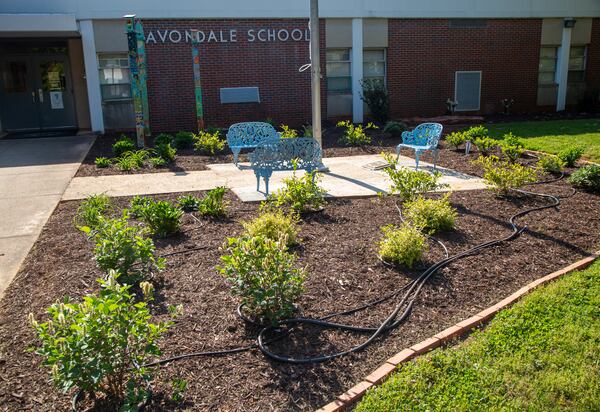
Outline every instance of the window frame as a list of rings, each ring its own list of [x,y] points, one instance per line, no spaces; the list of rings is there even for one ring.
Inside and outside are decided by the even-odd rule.
[[[343,95],[352,94],[352,48],[346,48],[337,47],[333,48],[326,48],[326,56],[328,51],[341,50],[348,52],[348,60],[339,60],[329,61],[329,59],[326,59],[326,67],[327,89],[326,87],[327,94],[332,94]],[[349,68],[349,76],[330,76],[327,72],[327,65],[330,63],[337,63],[348,64]],[[333,90],[329,88],[329,79],[349,79],[349,89]]]
[[[133,95],[131,89],[132,82],[130,65],[129,58],[129,53],[120,51],[122,52],[105,52],[97,53],[97,69],[99,73],[103,70],[107,70],[107,67],[101,67],[101,60],[109,58],[106,56],[124,56],[122,57],[117,57],[119,60],[124,59],[127,61],[127,66],[120,66],[108,67],[113,69],[116,68],[123,70],[127,70],[129,77],[129,81],[126,83],[115,83],[99,84],[100,88],[101,96],[102,103],[119,102],[125,102],[133,100]],[[130,97],[104,98],[103,88],[107,86],[113,86],[116,85],[128,85]]]
[[[368,48],[363,48],[363,79],[378,79],[383,77],[383,85],[387,90],[387,76],[388,72],[387,63],[387,48],[383,47],[372,47]],[[383,76],[365,76],[364,73],[365,58],[364,60],[365,51],[383,51],[383,60],[372,61],[375,62],[383,62],[384,71]]]
[[[538,59],[538,86],[551,86],[557,84],[556,77],[557,73],[558,57],[558,46],[549,46],[545,45],[540,47],[540,55]],[[541,48],[554,49],[554,56],[553,58],[554,62],[554,66],[553,70],[540,70],[539,65],[542,58],[541,53]],[[552,81],[548,82],[540,82],[540,73],[553,73]],[[549,57],[545,57],[546,59],[550,59]]]
[[[457,102],[457,95],[458,77],[459,73],[463,74],[464,73],[479,73],[479,85],[478,104],[477,108],[459,109],[457,104],[455,111],[460,112],[473,112],[481,110],[481,101],[482,79],[482,70],[455,70],[455,75],[454,99]]]
[[[585,76],[587,67],[588,51],[588,44],[576,44],[570,46],[570,49],[568,66],[570,66],[571,56],[571,51],[575,48],[583,48],[583,56],[582,54],[583,62],[581,69],[572,70],[568,67],[567,81],[567,85],[569,82],[569,74],[573,72],[574,73],[581,73],[584,80],[578,80],[570,82],[572,83],[585,83]]]

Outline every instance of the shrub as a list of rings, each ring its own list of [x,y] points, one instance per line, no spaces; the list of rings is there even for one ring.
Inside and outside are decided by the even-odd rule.
[[[270,194],[266,201],[263,205],[263,209],[287,207],[298,213],[304,213],[320,209],[325,203],[325,197],[326,191],[319,186],[320,175],[315,171],[309,173],[305,173],[302,177],[298,177],[295,170],[293,176],[290,178],[283,179],[284,188],[279,189],[275,194]]]
[[[382,153],[383,158],[390,164],[390,167],[385,168],[384,171],[393,182],[389,190],[390,194],[398,194],[403,201],[410,201],[416,196],[423,193],[447,187],[447,185],[438,182],[442,175],[439,171],[433,174],[423,171],[410,169],[406,167],[397,167],[396,162],[392,155],[388,153]]]
[[[130,206],[128,212],[129,216],[136,218],[140,217],[144,209],[154,202],[151,198],[143,196],[134,196],[130,202]]]
[[[361,82],[362,90],[361,99],[367,104],[374,119],[382,124],[387,121],[389,117],[389,94],[385,86],[384,82],[378,79],[363,79]]]
[[[159,201],[150,203],[140,211],[140,217],[144,223],[146,223],[153,234],[159,237],[167,237],[179,231],[181,226],[181,218],[184,212],[167,201]]]
[[[524,148],[524,146],[520,139],[511,132],[504,134],[502,142],[503,145],[511,146],[515,146],[520,148]]]
[[[283,124],[281,125],[280,126],[281,130],[280,137],[283,138],[294,138],[298,137],[298,132],[294,129],[292,129],[288,126]]]
[[[465,132],[456,131],[458,132],[453,132],[449,134],[445,137],[445,140],[450,144],[455,147],[457,151],[461,145],[466,142],[467,138]]]
[[[502,152],[505,157],[512,163],[516,162],[518,158],[520,158],[523,153],[524,149],[518,146],[514,145],[509,145],[503,144],[501,147]]]
[[[168,144],[161,144],[157,145],[154,149],[157,156],[161,158],[167,163],[173,162],[175,158],[177,150],[167,143]]]
[[[407,126],[406,124],[402,122],[392,121],[388,121],[385,125],[383,130],[384,132],[389,134],[393,137],[399,137],[403,134],[401,133],[407,130]]]
[[[584,153],[584,149],[580,147],[575,146],[571,146],[560,151],[558,154],[559,159],[563,162],[566,167],[574,167],[577,160],[579,160]]]
[[[539,159],[537,164],[538,168],[547,173],[557,174],[561,172],[564,166],[564,164],[561,159],[556,156],[550,155],[542,155]]]
[[[403,264],[409,268],[413,267],[414,263],[421,260],[423,255],[427,248],[425,236],[416,228],[406,224],[399,228],[393,225],[388,225],[381,228],[385,238],[379,242],[379,255],[384,261],[395,264]]]
[[[453,230],[458,212],[450,205],[449,198],[449,193],[440,199],[426,199],[420,196],[404,205],[405,215],[412,223],[416,227],[428,234],[433,234],[440,231]]]
[[[345,121],[341,121],[337,123],[337,127],[345,127],[345,132],[340,141],[342,143],[348,146],[359,146],[369,144],[371,143],[371,137],[365,134],[365,129],[377,129],[377,126],[370,122],[365,126],[361,124],[355,126],[354,124],[347,120]]]
[[[275,127],[275,122],[272,117],[267,117],[264,122],[271,125],[271,126]]]
[[[572,174],[569,178],[569,182],[575,186],[579,187],[592,192],[600,192],[600,166],[593,164],[588,165],[584,166],[572,173]]]
[[[222,186],[211,190],[207,192],[203,198],[200,202],[198,210],[201,215],[214,217],[223,216],[227,213],[226,212],[227,203],[224,199],[224,196],[228,188]]]
[[[288,214],[279,209],[274,211],[265,211],[253,220],[242,223],[247,235],[251,237],[261,236],[274,241],[280,241],[288,247],[297,243],[298,231],[297,225],[298,219],[294,213]]]
[[[173,142],[173,136],[169,134],[161,133],[154,140],[154,145],[156,146],[166,144],[172,144]]]
[[[130,138],[122,135],[121,139],[112,145],[112,151],[115,157],[119,157],[127,152],[135,151],[136,147],[135,142]]]
[[[130,286],[117,283],[117,274],[111,271],[107,281],[99,280],[101,287],[99,294],[89,294],[80,302],[72,302],[66,297],[63,302],[51,305],[47,310],[49,320],[39,324],[31,313],[29,317],[30,323],[35,331],[39,342],[35,352],[44,358],[43,365],[50,368],[52,382],[64,393],[73,388],[83,391],[95,398],[97,394],[104,394],[111,402],[126,403],[120,410],[136,410],[137,403],[146,396],[144,382],[151,379],[150,370],[142,366],[152,358],[162,354],[158,343],[173,322],[150,323],[151,315],[146,301],[138,302],[129,290]]]
[[[191,147],[194,143],[194,134],[190,132],[185,132],[181,131],[176,134],[174,139],[173,141],[174,147],[179,148],[187,148]]]
[[[151,157],[149,160],[152,167],[157,168],[165,166],[167,163],[167,162],[164,158],[160,157]]]
[[[197,197],[192,195],[188,195],[184,196],[181,196],[177,199],[179,208],[185,212],[189,212],[198,211],[201,200]]]
[[[82,230],[87,233],[95,243],[94,258],[99,268],[106,272],[113,270],[119,273],[120,282],[131,284],[151,275],[153,271],[158,271],[164,269],[164,259],[155,256],[155,246],[152,239],[145,237],[147,231],[138,226],[130,226],[126,217],[118,219],[102,219],[99,225],[93,230],[88,227],[83,227]]]
[[[506,195],[510,189],[516,189],[528,183],[534,183],[537,179],[537,170],[523,166],[517,163],[512,163],[505,161],[501,161],[495,156],[486,157],[480,156],[474,163],[482,166],[484,170],[483,178],[488,185],[490,185],[492,190],[499,194]]]
[[[92,228],[96,228],[106,213],[112,210],[114,206],[111,199],[106,194],[102,194],[98,195],[91,195],[82,201],[77,210],[75,218],[75,223],[76,227],[81,227],[86,226]]]
[[[95,165],[99,168],[105,168],[110,166],[111,165],[111,161],[109,158],[103,157],[97,157],[95,160]]]
[[[145,161],[149,156],[149,151],[142,149],[135,151],[130,151],[123,153],[120,157],[116,159],[115,163],[119,169],[123,171],[127,171],[136,170],[144,166]]]
[[[484,125],[478,125],[480,126],[475,126],[471,127],[464,132],[466,140],[473,142],[478,138],[481,138],[488,137],[488,129],[483,126]]]
[[[206,131],[201,131],[196,135],[194,136],[195,140],[194,146],[195,150],[202,154],[209,155],[214,155],[224,150],[225,144],[225,140],[220,137],[220,132],[210,133]]]
[[[490,153],[497,145],[497,141],[493,139],[483,137],[485,138],[476,138],[474,142],[474,143],[478,150],[481,154],[486,156],[490,154]]]
[[[241,302],[247,312],[260,321],[274,323],[278,320],[291,316],[294,310],[294,303],[299,297],[303,291],[303,285],[306,275],[304,269],[294,268],[295,256],[286,250],[285,242],[272,240],[262,236],[252,237],[229,238],[226,245],[226,249],[229,254],[221,257],[223,265],[217,268],[231,283],[233,294],[241,297]]]
[[[303,132],[303,137],[313,137],[313,131],[312,126],[311,124],[307,124],[302,126]]]

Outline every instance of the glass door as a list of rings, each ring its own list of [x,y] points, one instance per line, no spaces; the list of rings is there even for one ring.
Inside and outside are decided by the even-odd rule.
[[[36,63],[36,84],[37,88],[36,93],[40,115],[41,127],[47,129],[76,128],[76,121],[70,79],[68,71],[67,56],[46,57],[48,56],[38,56],[33,59]]]
[[[10,57],[0,60],[0,113],[3,129],[10,131],[27,130],[38,130],[41,126],[35,80],[35,69],[33,65],[31,57],[27,56]]]

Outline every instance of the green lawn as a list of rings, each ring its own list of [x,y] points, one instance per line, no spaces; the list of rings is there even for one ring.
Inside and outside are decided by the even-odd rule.
[[[526,148],[556,154],[563,148],[573,145],[582,146],[585,150],[583,157],[591,161],[600,162],[600,119],[579,119],[577,120],[537,121],[510,123],[485,124],[489,130],[492,137],[501,138],[505,133],[512,132],[515,136],[522,137]]]
[[[568,275],[534,292],[509,309],[502,312],[484,329],[473,334],[468,340],[455,346],[437,350],[406,364],[381,386],[369,392],[358,406],[358,411],[600,411],[600,260],[588,269]]]

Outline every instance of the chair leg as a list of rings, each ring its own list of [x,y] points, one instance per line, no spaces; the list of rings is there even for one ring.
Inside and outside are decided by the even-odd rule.
[[[257,183],[257,189],[255,190],[260,191],[260,175],[256,175]]]
[[[238,157],[241,150],[240,148],[232,148],[233,156],[233,160],[235,165],[237,166],[238,164]]]
[[[269,193],[269,177],[265,177],[267,176],[264,177],[266,190],[265,193],[268,197]]]
[[[418,170],[419,163],[419,159],[420,153],[419,151],[415,151],[415,159],[416,163],[415,170]]]
[[[400,151],[401,149],[399,145],[396,149],[397,156],[396,159],[396,163],[398,163],[400,154]]]
[[[434,166],[434,170],[436,170],[436,166],[439,154],[438,149],[435,149],[433,154]]]

